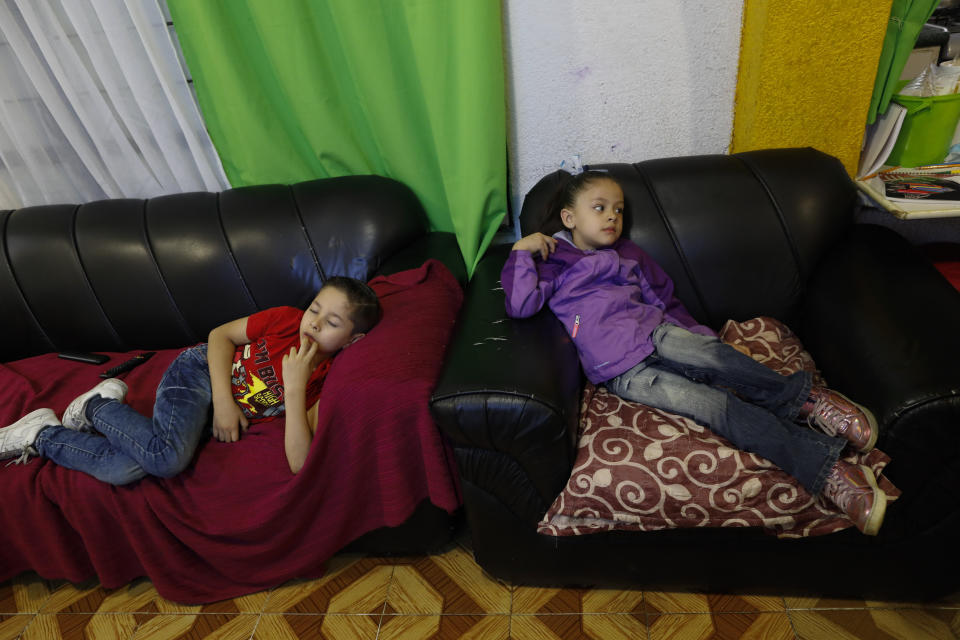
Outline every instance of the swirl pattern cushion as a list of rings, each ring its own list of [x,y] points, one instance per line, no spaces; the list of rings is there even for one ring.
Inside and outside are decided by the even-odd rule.
[[[570,479],[537,527],[540,534],[559,536],[581,535],[611,530],[650,531],[674,528],[715,527],[757,527],[781,537],[800,537],[826,534],[854,526],[829,500],[811,497],[794,479],[764,458],[736,449],[730,442],[688,419],[621,399],[600,386],[587,385],[583,395],[578,451]],[[813,374],[815,384],[825,384],[813,361],[796,336],[785,325],[772,318],[762,317],[739,323],[728,321],[721,331],[720,338],[784,375],[804,368]],[[877,473],[879,485],[891,501],[901,493],[880,473],[891,459],[876,448],[867,454],[847,451],[845,459],[868,465]]]

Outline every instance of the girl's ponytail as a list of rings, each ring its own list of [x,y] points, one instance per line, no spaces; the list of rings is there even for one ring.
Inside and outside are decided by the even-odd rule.
[[[544,234],[550,236],[565,229],[561,219],[560,212],[567,204],[569,186],[575,177],[564,171],[557,171],[558,186],[554,194],[550,197],[544,210],[541,215],[541,222],[539,226],[539,231]]]

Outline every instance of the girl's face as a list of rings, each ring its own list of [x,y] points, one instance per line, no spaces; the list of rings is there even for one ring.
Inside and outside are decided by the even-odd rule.
[[[575,245],[582,250],[595,250],[611,246],[620,236],[622,232],[624,201],[622,190],[615,181],[608,179],[600,179],[589,184],[579,192],[572,208],[564,208],[561,212],[561,219],[566,228],[570,230]]]

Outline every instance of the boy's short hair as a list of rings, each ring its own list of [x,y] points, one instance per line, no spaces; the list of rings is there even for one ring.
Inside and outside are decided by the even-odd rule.
[[[335,276],[327,279],[322,285],[321,290],[329,286],[335,288],[345,294],[351,306],[351,319],[354,325],[354,333],[366,333],[374,327],[380,320],[382,311],[377,295],[370,286],[360,280],[343,276]]]

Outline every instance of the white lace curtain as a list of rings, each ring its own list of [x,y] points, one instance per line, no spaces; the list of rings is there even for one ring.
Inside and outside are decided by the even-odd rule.
[[[230,187],[186,81],[158,0],[0,0],[0,209],[48,203],[70,203],[120,197],[144,198],[169,193],[199,190],[217,191]]]

